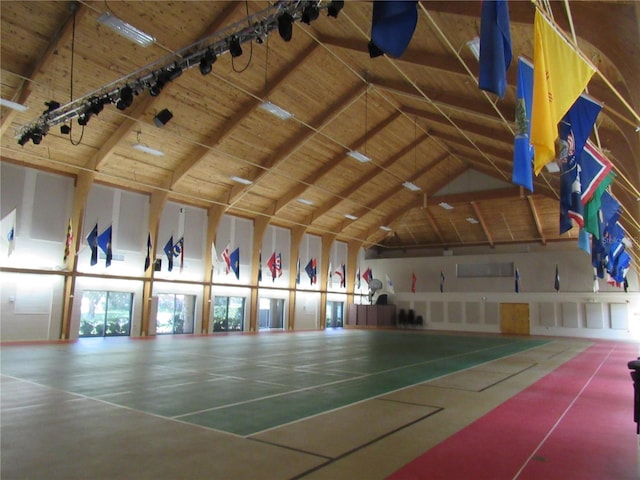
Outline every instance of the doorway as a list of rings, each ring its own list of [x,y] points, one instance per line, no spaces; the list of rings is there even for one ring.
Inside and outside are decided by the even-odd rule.
[[[343,328],[344,308],[344,303],[336,301],[327,301],[326,312],[325,324],[325,328]]]
[[[500,329],[502,334],[509,334],[530,335],[529,303],[527,303],[502,303],[500,306]]]
[[[258,317],[259,321],[259,330],[278,329],[284,329],[284,299],[266,298],[259,298],[259,305]]]
[[[133,294],[132,292],[88,291],[82,292],[81,307],[81,311],[79,333],[79,337],[97,337],[120,336],[130,336],[130,331]]]

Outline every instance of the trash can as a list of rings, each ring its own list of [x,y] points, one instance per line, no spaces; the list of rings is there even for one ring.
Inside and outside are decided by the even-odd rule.
[[[634,420],[636,424],[636,433],[640,435],[640,356],[639,359],[628,362],[628,367],[631,371],[630,374],[633,381],[634,391]]]

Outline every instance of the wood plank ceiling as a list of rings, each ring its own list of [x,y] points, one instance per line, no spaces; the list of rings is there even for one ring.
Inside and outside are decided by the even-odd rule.
[[[94,171],[99,182],[148,193],[158,189],[168,191],[171,199],[199,206],[224,205],[228,213],[249,217],[268,216],[273,224],[289,227],[301,226],[309,232],[381,248],[447,247],[577,239],[577,227],[561,237],[558,233],[559,174],[546,172],[535,178],[535,192],[530,195],[510,184],[517,56],[532,58],[534,6],[528,2],[509,2],[514,61],[508,71],[509,88],[504,100],[478,90],[476,79],[478,64],[465,43],[479,34],[480,1],[424,1],[418,5],[418,27],[403,58],[370,57],[367,48],[372,8],[371,2],[348,2],[336,19],[323,14],[310,24],[295,23],[290,43],[273,31],[262,43],[244,43],[242,56],[221,55],[208,76],[193,67],[165,86],[157,97],[141,91],[127,110],[108,105],[83,128],[73,119],[71,136],[54,126],[39,144],[17,145],[16,133],[45,110],[44,102],[55,100],[64,105],[173,55],[178,50],[235,25],[243,28],[245,18],[270,6],[268,2],[132,1],[32,2],[3,0],[0,4],[2,96],[30,107],[25,113],[2,108],[2,160],[73,175],[83,171]],[[597,122],[600,142],[619,174],[613,190],[625,207],[623,225],[637,245],[640,136],[636,130],[640,108],[640,4],[632,1],[568,2],[551,2],[556,23],[570,36],[572,22],[579,47],[600,71],[589,84],[589,93],[606,104]],[[157,38],[154,44],[142,48],[99,23],[96,18],[106,10]],[[282,121],[258,107],[266,99],[295,115]],[[174,117],[160,129],[154,125],[153,117],[167,107]],[[165,156],[154,156],[131,148],[137,142],[163,151]],[[346,155],[353,149],[373,159],[364,164]],[[410,181],[421,189],[416,193],[401,186]],[[232,181],[233,176],[253,181],[249,186]],[[440,202],[448,202],[454,209],[441,209]]]

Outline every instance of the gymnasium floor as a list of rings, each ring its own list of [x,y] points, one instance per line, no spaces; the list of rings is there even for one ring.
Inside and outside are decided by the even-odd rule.
[[[386,479],[599,479],[638,479],[638,442],[633,421],[633,388],[626,363],[638,356],[638,344],[568,339],[444,334],[411,331],[338,329],[326,331],[195,336],[165,336],[139,340],[127,338],[85,339],[71,343],[1,345],[1,479]]]

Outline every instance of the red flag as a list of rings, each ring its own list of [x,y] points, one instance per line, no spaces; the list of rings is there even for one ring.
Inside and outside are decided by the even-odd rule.
[[[411,291],[413,293],[415,293],[416,289],[416,281],[417,279],[415,273],[412,273]]]
[[[267,265],[271,273],[272,279],[274,282],[277,274],[276,255],[276,254],[274,251],[267,262]]]
[[[362,273],[362,277],[367,283],[368,284],[372,278],[372,272],[370,268],[367,268],[363,274]]]

